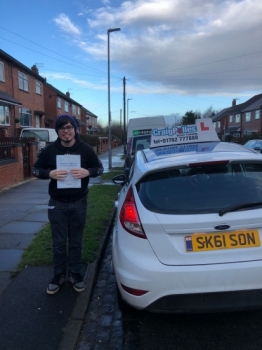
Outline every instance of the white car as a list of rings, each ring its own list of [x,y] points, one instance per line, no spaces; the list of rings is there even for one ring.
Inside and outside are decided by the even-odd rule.
[[[124,303],[138,309],[164,313],[230,311],[257,308],[262,306],[262,166],[261,155],[238,144],[220,142],[217,138],[202,138],[199,129],[195,136],[191,133],[190,143],[186,143],[187,138],[174,138],[174,145],[155,147],[137,152],[128,179],[123,176],[117,176],[112,180],[123,185],[116,203],[117,209],[116,224],[114,228],[112,244],[112,260],[119,293]]]

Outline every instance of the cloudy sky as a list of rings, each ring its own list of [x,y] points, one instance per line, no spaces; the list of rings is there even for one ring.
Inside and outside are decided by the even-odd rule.
[[[29,67],[37,63],[41,75],[51,84],[63,92],[69,91],[72,98],[97,115],[100,122],[106,124],[108,119],[107,30],[111,28],[120,28],[122,30],[110,33],[110,88],[112,119],[119,121],[123,107],[123,78],[126,77],[126,99],[130,99],[128,104],[129,118],[157,115],[171,116],[177,114],[181,116],[190,110],[203,112],[210,107],[217,111],[231,105],[233,97],[237,99],[237,103],[242,103],[254,95],[262,92],[262,0],[135,0],[131,1],[111,0],[37,0],[10,0],[1,3],[1,11],[6,16],[1,16],[0,31],[0,48]]]

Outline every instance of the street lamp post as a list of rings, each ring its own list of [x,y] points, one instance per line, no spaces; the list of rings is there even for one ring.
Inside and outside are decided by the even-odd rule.
[[[127,123],[128,125],[129,118],[128,105],[128,101],[131,100],[132,100],[132,98],[128,98],[130,99],[127,99]]]
[[[112,157],[111,138],[111,117],[110,98],[110,33],[116,31],[120,31],[120,28],[109,28],[107,31],[108,40],[107,44],[108,48],[108,166],[110,170],[112,167]]]

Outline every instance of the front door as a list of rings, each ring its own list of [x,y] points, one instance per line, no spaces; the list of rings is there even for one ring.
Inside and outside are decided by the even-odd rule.
[[[40,128],[41,127],[40,123],[41,125],[40,121],[40,117],[41,119],[40,115],[36,114],[35,116],[36,122],[36,128]]]

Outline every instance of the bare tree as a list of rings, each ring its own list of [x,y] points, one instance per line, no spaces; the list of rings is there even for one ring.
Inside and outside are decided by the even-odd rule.
[[[214,115],[216,114],[216,113],[213,108],[212,106],[208,107],[202,114],[202,118],[210,118]]]

